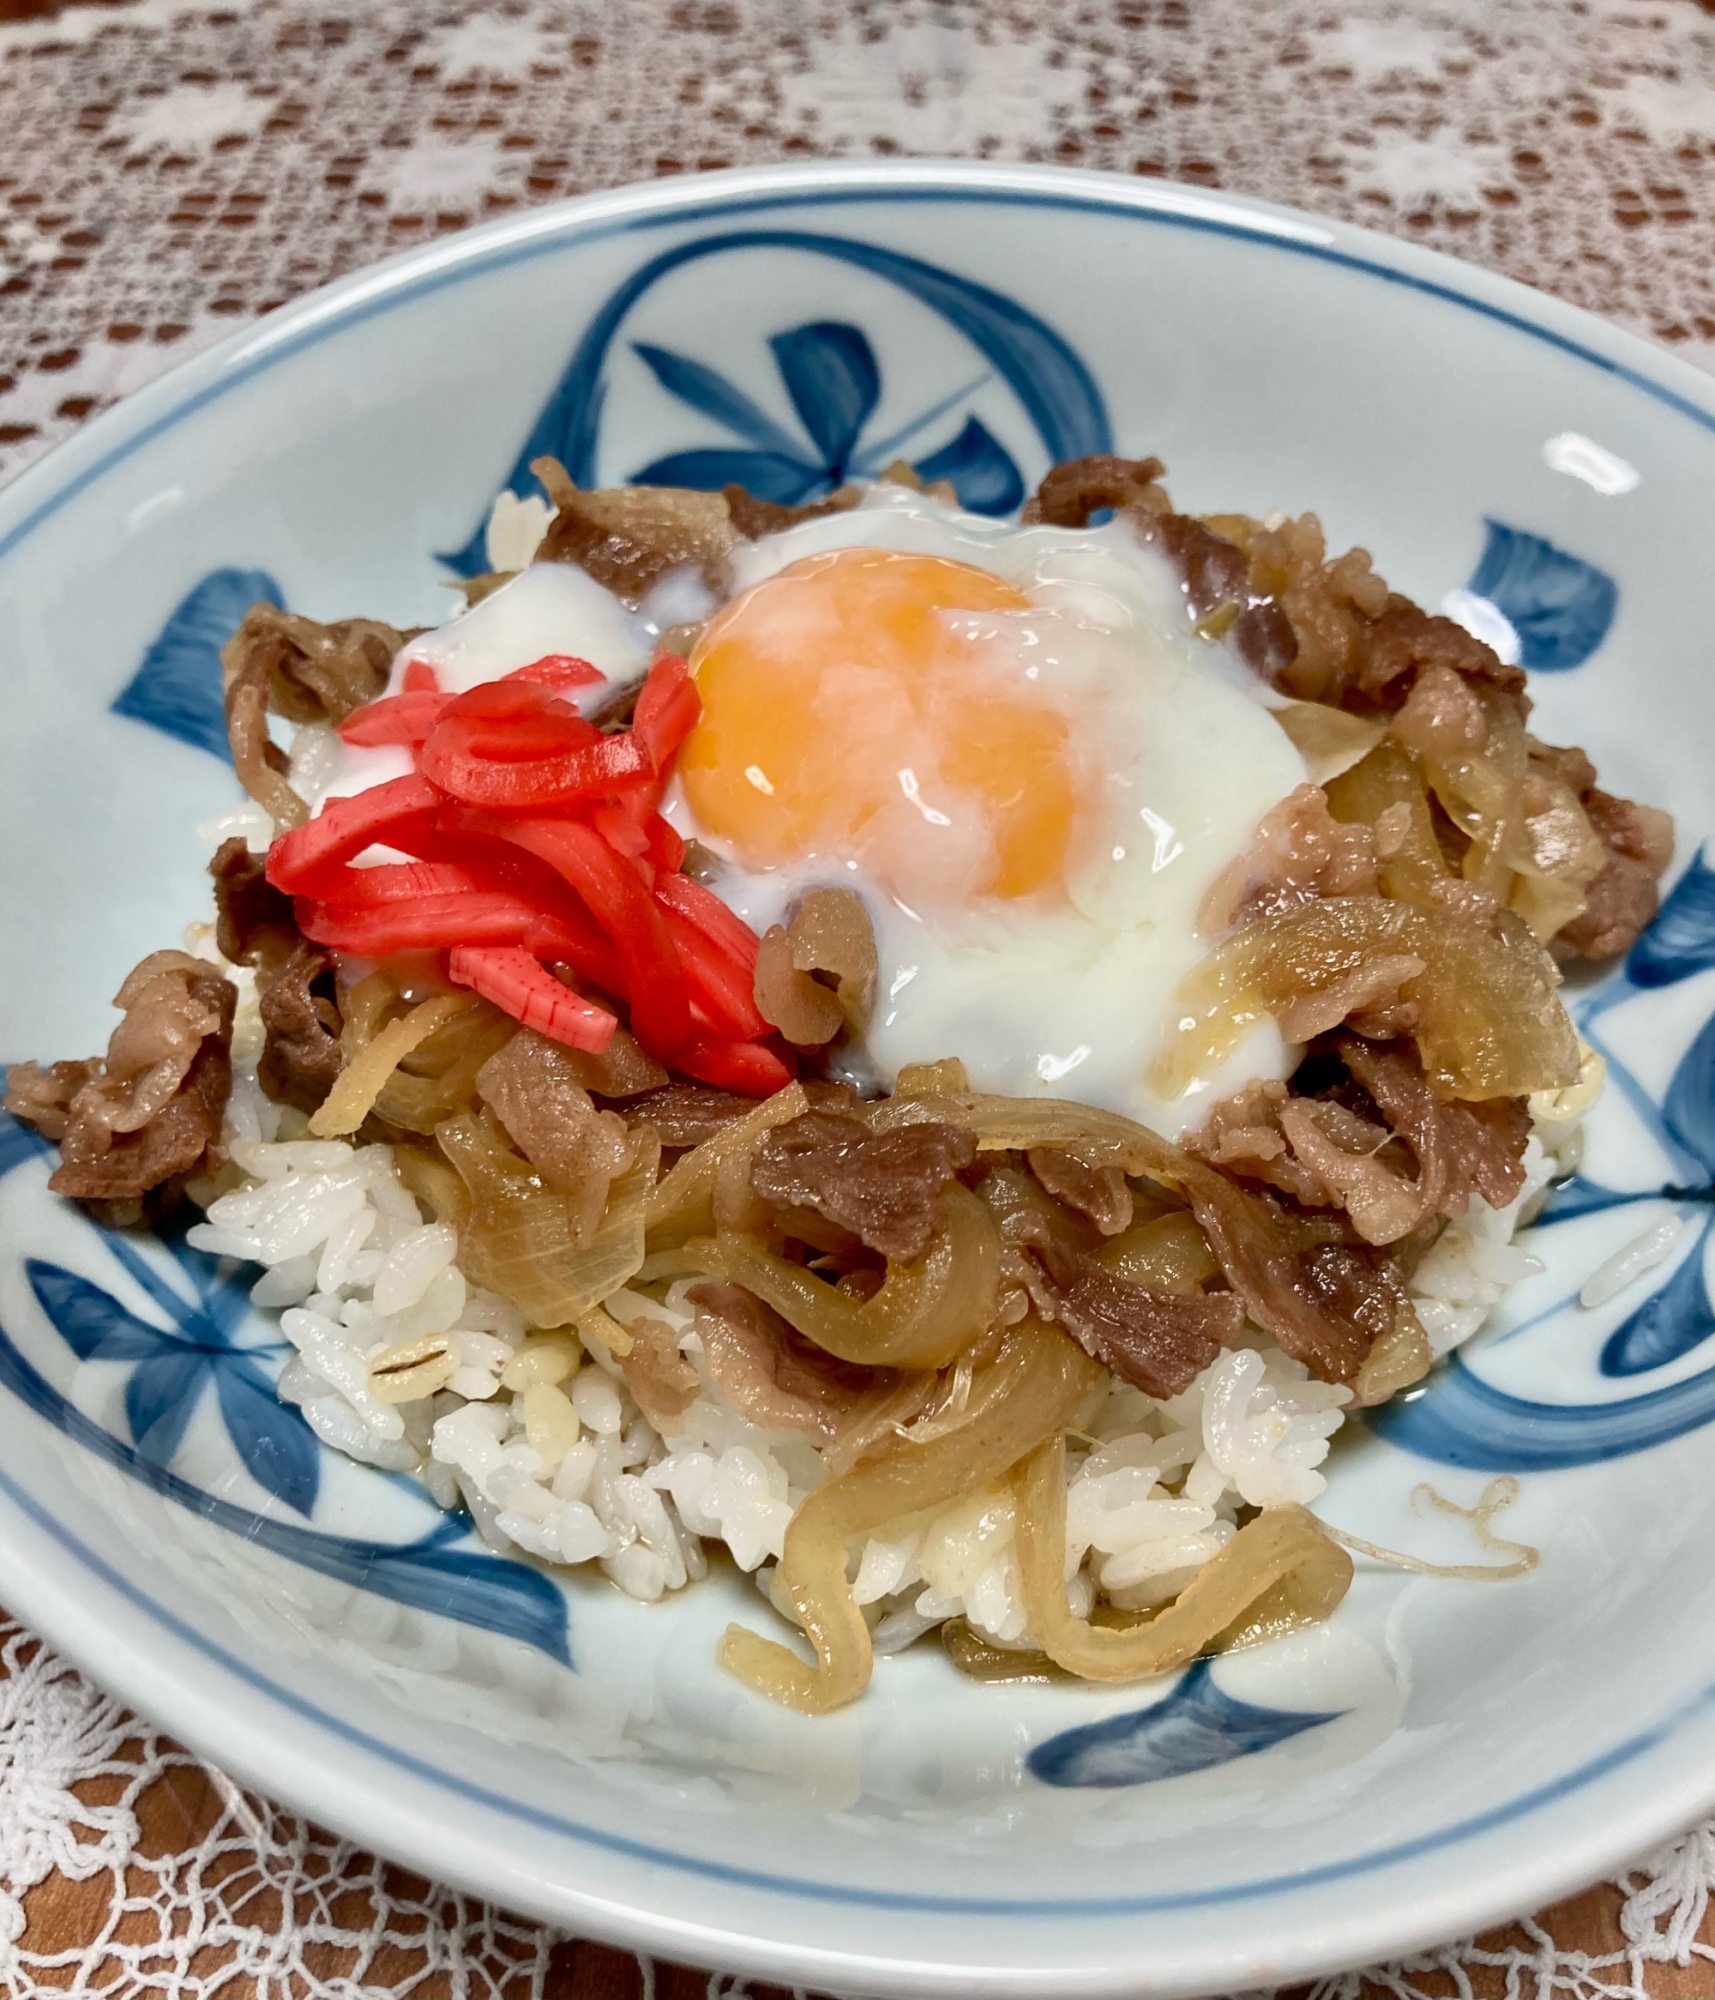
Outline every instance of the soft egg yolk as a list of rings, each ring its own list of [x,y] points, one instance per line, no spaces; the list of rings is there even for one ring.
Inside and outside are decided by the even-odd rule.
[[[964,615],[1029,611],[1028,596],[982,569],[948,558],[855,548],[803,559],[739,596],[710,622],[691,658],[703,710],[678,759],[687,801],[701,827],[762,867],[833,852],[860,861],[893,894],[919,894],[924,883],[901,881],[901,801],[919,816],[918,830],[986,836],[975,892],[1010,900],[1063,885],[1078,795],[1067,719],[1020,686],[1019,672]],[[928,838],[913,845],[922,856],[934,851]]]

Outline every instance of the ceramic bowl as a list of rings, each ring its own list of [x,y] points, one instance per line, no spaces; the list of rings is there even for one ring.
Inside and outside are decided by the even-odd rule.
[[[1715,568],[1698,552],[1715,470],[1715,382],[1567,306],[1397,242],[1224,196],[1056,171],[916,164],[725,173],[547,208],[430,245],[281,310],[127,400],[0,494],[2,1055],[53,1058],[100,1048],[123,972],[205,909],[199,825],[231,805],[214,650],[257,595],[312,615],[435,621],[497,492],[549,449],[585,484],[653,475],[801,497],[902,454],[988,512],[1009,510],[1052,460],[1101,449],[1160,454],[1184,508],[1318,511],[1335,547],[1361,542],[1397,588],[1494,633],[1531,668],[1540,733],[1591,748],[1611,789],[1667,805],[1679,817],[1678,887],[1625,963],[1570,997],[1611,1071],[1583,1167],[1534,1234],[1545,1268],[1459,1361],[1339,1445],[1321,1513],[1369,1540],[1449,1562],[1479,1557],[1464,1523],[1411,1504],[1421,1483],[1467,1505],[1497,1475],[1522,1482],[1504,1533],[1542,1550],[1536,1573],[1506,1585],[1412,1577],[1368,1563],[1330,1625],[1141,1687],[976,1687],[928,1645],[884,1664],[860,1705],[821,1721],[776,1710],[716,1669],[716,1636],[755,1596],[732,1574],[655,1608],[486,1553],[412,1485],[329,1458],[269,1392],[281,1347],[235,1275],[182,1242],[107,1235],[47,1194],[44,1150],[17,1124],[0,1129],[0,1598],[126,1699],[245,1781],[390,1856],[506,1905],[652,1952],[845,1992],[990,1995],[1222,1994],[1373,1959],[1538,1905],[1625,1860],[1715,1801],[1715,1352],[1706,1265],[1715,1173],[1715,879],[1696,857],[1711,820]],[[1589,1272],[1661,1221],[1679,1224],[1657,1268],[1596,1310],[1577,1303]]]

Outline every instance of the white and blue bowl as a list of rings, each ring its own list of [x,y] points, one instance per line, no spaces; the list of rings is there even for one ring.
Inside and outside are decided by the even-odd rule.
[[[1611,1069],[1584,1166],[1535,1235],[1548,1272],[1514,1294],[1504,1327],[1335,1450],[1324,1517],[1373,1541],[1456,1562],[1477,1554],[1458,1522],[1411,1508],[1420,1481],[1466,1503],[1498,1472],[1523,1481],[1503,1531],[1543,1551],[1536,1574],[1502,1586],[1413,1578],[1367,1564],[1330,1626],[1145,1687],[979,1687],[927,1645],[883,1666],[860,1705],[821,1721],[778,1711],[717,1670],[718,1632],[763,1607],[731,1574],[659,1608],[487,1554],[408,1483],[331,1459],[269,1389],[281,1348],[233,1272],[183,1244],[105,1234],[46,1193],[46,1151],[18,1124],[0,1124],[0,1598],[104,1682],[245,1781],[408,1864],[517,1909],[647,1950],[800,1984],[893,1995],[1190,1995],[1262,1986],[1432,1942],[1544,1902],[1628,1859],[1715,1801],[1715,1323],[1706,1265],[1715,1176],[1715,879],[1699,860],[1715,767],[1715,567],[1703,546],[1715,481],[1715,382],[1564,305],[1402,244],[1254,203],[1098,176],[920,164],[733,172],[558,205],[426,247],[284,309],[126,401],[0,494],[2,1057],[86,1055],[104,1045],[120,977],[205,909],[199,826],[234,800],[219,722],[217,647],[249,600],[413,624],[443,616],[494,494],[550,450],[585,484],[651,476],[801,498],[903,455],[986,511],[1008,511],[1054,459],[1102,449],[1161,455],[1185,508],[1317,511],[1335,547],[1361,542],[1396,588],[1500,631],[1532,670],[1539,734],[1590,748],[1609,788],[1674,810],[1679,886],[1627,961],[1571,1001]],[[1576,1303],[1584,1275],[1664,1215],[1684,1222],[1673,1257],[1601,1310]]]

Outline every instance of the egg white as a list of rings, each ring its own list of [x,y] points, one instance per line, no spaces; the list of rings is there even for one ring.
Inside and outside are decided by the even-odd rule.
[[[1055,909],[974,897],[957,813],[938,814],[932,784],[902,768],[902,792],[922,818],[920,842],[945,844],[945,865],[914,871],[946,885],[932,907],[914,907],[867,876],[861,862],[832,850],[786,868],[757,870],[699,826],[678,790],[668,808],[680,831],[712,848],[726,865],[712,886],[758,930],[782,918],[806,887],[840,881],[862,896],[876,930],[880,975],[866,1055],[885,1081],[907,1063],[958,1055],[977,1087],[1016,1094],[1062,1095],[1121,1111],[1172,1137],[1201,1122],[1210,1102],[1251,1078],[1285,1076],[1298,1055],[1267,1022],[1224,1065],[1169,1102],[1149,1090],[1146,1071],[1175,1019],[1174,990],[1209,946],[1197,933],[1198,909],[1215,880],[1248,846],[1262,815],[1308,777],[1303,759],[1270,713],[1268,692],[1226,646],[1194,635],[1179,575],[1121,519],[1090,529],[1021,528],[961,512],[903,487],[874,486],[860,506],[740,547],[731,559],[735,590],[755,585],[804,557],[858,545],[949,557],[979,566],[1029,594],[1030,613],[950,613],[993,665],[1066,715],[1087,750],[1098,794],[1087,803],[1099,829]]]

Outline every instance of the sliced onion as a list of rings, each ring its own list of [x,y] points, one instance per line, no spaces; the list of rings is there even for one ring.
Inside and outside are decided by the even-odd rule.
[[[1058,1436],[1037,1447],[1013,1476],[1017,1507],[1016,1547],[1028,1620],[1050,1660],[1084,1679],[1124,1682],[1170,1671],[1207,1650],[1226,1650],[1326,1619],[1344,1596],[1352,1578],[1351,1558],[1303,1507],[1269,1508],[1245,1526],[1196,1575],[1171,1605],[1128,1629],[1097,1627],[1071,1613],[1065,1589],[1066,1497],[1064,1439]]]
[[[403,1185],[437,1222],[448,1222],[461,1231],[470,1216],[471,1199],[464,1181],[438,1149],[413,1142],[398,1142],[392,1148],[395,1169]]]
[[[1219,1265],[1200,1226],[1188,1211],[1178,1211],[1136,1223],[1096,1251],[1096,1261],[1105,1269],[1131,1283],[1178,1292],[1190,1292],[1219,1273]]]
[[[780,1313],[798,1332],[837,1358],[860,1364],[913,1369],[945,1367],[965,1346],[989,1330],[999,1292],[1001,1240],[988,1209],[978,1197],[955,1182],[942,1195],[945,1222],[923,1257],[914,1264],[891,1263],[881,1290],[861,1304],[802,1266],[770,1253],[749,1233],[722,1232],[710,1261],[728,1281],[745,1287]]]
[[[1330,809],[1336,820],[1366,823],[1377,829],[1378,885],[1390,899],[1436,906],[1436,885],[1449,880],[1450,871],[1436,835],[1427,789],[1414,760],[1402,745],[1388,738],[1358,764],[1328,783],[1326,790]]]
[[[1324,785],[1360,762],[1385,735],[1385,725],[1319,702],[1293,701],[1270,711],[1304,759],[1311,784]]]
[[[1377,1340],[1352,1381],[1353,1407],[1371,1407],[1386,1401],[1401,1390],[1422,1379],[1434,1363],[1433,1348],[1414,1310],[1400,1313],[1392,1328]]]
[[[652,1131],[643,1127],[631,1134],[636,1150],[631,1168],[613,1181],[600,1225],[583,1245],[578,1242],[575,1218],[567,1201],[506,1143],[503,1131],[488,1114],[465,1114],[438,1125],[435,1136],[469,1189],[472,1211],[461,1233],[460,1263],[470,1279],[513,1300],[535,1326],[550,1328],[572,1324],[634,1276],[645,1258],[645,1216],[658,1169],[659,1143]]]
[[[1073,1343],[1054,1330],[1029,1320],[1003,1334],[995,1360],[978,1370],[971,1389],[972,1421],[928,1443],[899,1442],[885,1455],[821,1485],[803,1502],[787,1528],[780,1576],[818,1658],[813,1667],[788,1648],[740,1625],[728,1626],[718,1654],[723,1666],[755,1689],[803,1713],[823,1714],[853,1701],[868,1684],[873,1664],[869,1631],[846,1578],[848,1557],[854,1541],[905,1517],[942,1504],[998,1479],[1045,1438],[1058,1438],[1073,1421],[1102,1372]],[[1063,1519],[1056,1575],[1063,1560]]]
[[[1496,931],[1441,910],[1372,897],[1329,898],[1255,921],[1202,959],[1178,989],[1185,1020],[1150,1069],[1151,1087],[1171,1098],[1219,1067],[1254,1023],[1331,989],[1382,957],[1415,956],[1426,969],[1398,990],[1420,1010],[1416,1035],[1425,1073],[1442,1093],[1469,1101],[1518,1095],[1571,1082],[1579,1069],[1577,1036],[1555,989],[1559,976],[1552,962],[1518,920],[1509,918]]]
[[[326,1099],[310,1118],[309,1129],[316,1137],[345,1136],[358,1130],[373,1109],[382,1089],[404,1058],[471,1005],[467,995],[442,995],[423,1002],[384,1029],[342,1068]]]

